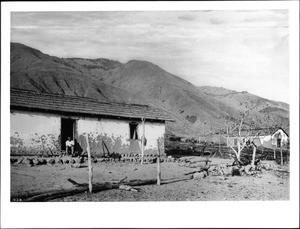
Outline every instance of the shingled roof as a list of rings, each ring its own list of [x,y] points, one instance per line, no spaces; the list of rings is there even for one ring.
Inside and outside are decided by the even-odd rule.
[[[147,105],[124,104],[118,103],[106,103],[100,102],[95,99],[81,97],[53,94],[39,93],[31,91],[22,90],[16,89],[10,89],[10,105],[12,109],[18,108],[27,109],[33,109],[42,111],[63,112],[80,114],[89,115],[94,115],[115,117],[134,118],[142,118],[154,120],[160,120],[173,121],[169,115],[165,112],[156,108],[151,107]]]

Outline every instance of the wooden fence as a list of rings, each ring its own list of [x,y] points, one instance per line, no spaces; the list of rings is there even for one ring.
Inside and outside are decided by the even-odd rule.
[[[233,150],[225,144],[211,143],[206,144],[204,143],[188,143],[177,141],[173,141],[165,140],[165,152],[167,156],[179,157],[186,156],[208,156],[208,157],[212,156],[224,158],[233,158],[234,154]],[[258,147],[256,154],[256,158],[263,160],[272,160],[281,161],[281,149],[275,149],[275,159],[274,156],[274,150],[268,148]],[[244,148],[242,154],[243,158],[244,157],[252,158],[252,148]],[[288,162],[290,155],[289,149],[282,149],[283,159],[284,162]]]

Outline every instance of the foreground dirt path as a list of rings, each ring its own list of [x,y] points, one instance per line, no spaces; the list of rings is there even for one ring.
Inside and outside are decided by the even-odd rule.
[[[198,169],[179,166],[179,163],[162,163],[161,168],[163,181],[161,186],[154,185],[138,186],[139,192],[135,192],[116,189],[91,194],[85,193],[53,200],[54,201],[155,201],[169,201],[222,200],[289,200],[289,172],[276,172],[275,170],[265,171],[255,176],[231,176],[224,180],[217,176],[210,175],[205,178],[197,180],[189,180],[173,182],[170,179],[181,177],[186,173],[197,170]],[[34,192],[41,192],[75,187],[66,179],[70,178],[79,183],[87,183],[88,179],[88,167],[73,168],[68,165],[44,165],[29,167],[23,164],[11,165],[11,195],[19,195]],[[156,178],[156,164],[148,164],[142,165],[138,164],[116,163],[98,163],[94,165],[94,182],[106,182],[117,181],[127,177],[127,181],[135,179],[139,179],[143,180]],[[212,160],[212,164],[224,164],[231,161],[217,158]],[[277,166],[277,169],[281,169],[288,170],[288,168]]]
[[[117,201],[193,201],[210,200],[214,201],[225,200],[289,200],[289,185],[286,179],[276,177],[272,174],[268,173],[259,178],[255,177],[231,177],[227,180],[221,180],[217,177],[210,177],[206,179],[198,180],[189,180],[164,184],[160,186],[154,185],[141,186],[138,192],[133,192],[116,189],[92,194],[80,194],[73,196],[57,199],[52,201],[108,201],[112,202]]]

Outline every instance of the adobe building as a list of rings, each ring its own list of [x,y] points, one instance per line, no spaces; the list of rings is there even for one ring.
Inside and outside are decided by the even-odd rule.
[[[165,131],[165,125],[166,121],[172,121],[168,114],[158,109],[145,105],[141,105],[114,103],[106,103],[100,102],[94,99],[80,97],[41,93],[16,89],[11,89],[10,108],[10,140],[11,154],[46,153],[59,153],[65,150],[65,142],[69,136],[75,140],[75,151],[82,152],[86,151],[86,136],[88,133],[91,152],[96,154],[103,153],[104,149],[109,151],[109,153],[115,152],[120,154],[137,153],[141,154],[142,146],[141,138],[144,133],[147,140],[144,150],[145,155],[157,152],[157,138],[164,137]]]

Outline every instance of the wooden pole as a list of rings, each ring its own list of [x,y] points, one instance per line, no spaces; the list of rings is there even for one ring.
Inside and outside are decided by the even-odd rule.
[[[276,158],[276,149],[274,145],[274,161]]]
[[[142,118],[142,129],[143,127],[142,133],[143,131],[141,142],[142,155],[141,158],[141,164],[143,164],[144,156],[144,145],[145,131],[145,120],[146,119]]]
[[[158,138],[157,141],[157,154],[158,152],[157,159],[157,185],[160,185],[161,183],[161,178],[160,163],[160,143]]]
[[[89,143],[88,134],[86,134],[87,150],[88,156],[88,160],[89,176],[89,192],[92,193],[92,183],[93,173],[92,169],[93,170],[91,162],[91,156],[90,147]]]
[[[283,165],[283,156],[282,147],[280,147],[281,157],[281,165]]]
[[[220,146],[221,135],[219,133],[219,153],[221,156],[221,144]]]
[[[255,165],[255,160],[257,147],[253,144],[253,150],[252,161],[251,166],[254,167]]]

